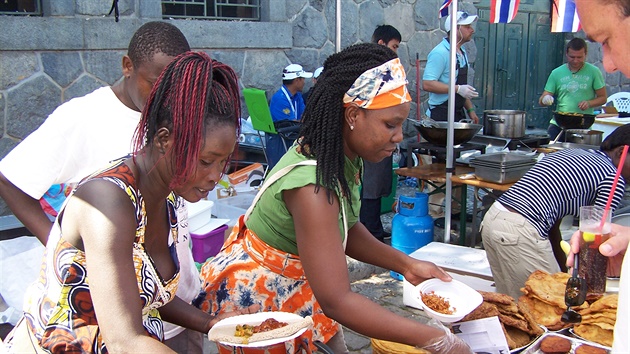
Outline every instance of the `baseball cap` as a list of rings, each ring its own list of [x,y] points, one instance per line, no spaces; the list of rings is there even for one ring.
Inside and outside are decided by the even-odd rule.
[[[313,75],[313,73],[304,71],[302,66],[298,64],[291,64],[287,66],[286,66],[283,71],[282,78],[284,80],[292,80],[300,77],[301,78],[311,78]]]
[[[323,70],[323,67],[318,67],[314,72],[313,77],[316,79],[320,76]]]
[[[457,14],[457,25],[468,25],[472,23],[477,20],[478,16],[476,15],[472,15],[464,11],[458,11]],[[450,16],[449,14],[446,18],[445,27],[446,32],[450,32],[451,21]]]

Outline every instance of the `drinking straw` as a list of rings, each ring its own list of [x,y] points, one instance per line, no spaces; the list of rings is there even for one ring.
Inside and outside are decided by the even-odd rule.
[[[611,190],[610,191],[601,222],[600,223],[599,229],[602,230],[606,220],[609,212],[612,201],[620,175],[624,165],[629,146],[628,145],[624,145],[622,153],[617,169],[616,173]]]

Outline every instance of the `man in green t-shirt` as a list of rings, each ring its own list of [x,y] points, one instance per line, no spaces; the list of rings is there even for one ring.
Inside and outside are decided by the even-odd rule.
[[[593,107],[602,106],[606,101],[607,95],[602,72],[595,66],[586,62],[587,48],[586,42],[580,38],[574,38],[568,42],[566,51],[567,63],[560,66],[553,70],[548,79],[543,92],[539,99],[539,104],[543,106],[551,106],[554,102],[554,96],[557,103],[556,111],[560,112],[593,114]],[[548,128],[550,139],[555,139],[562,131],[553,118]],[[565,140],[561,135],[559,141]]]

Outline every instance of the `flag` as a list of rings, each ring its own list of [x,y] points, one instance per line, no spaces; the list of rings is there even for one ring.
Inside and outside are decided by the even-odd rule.
[[[553,0],[552,13],[551,32],[577,32],[581,28],[574,0]]]
[[[439,18],[446,17],[449,13],[449,7],[451,4],[452,0],[444,0],[444,2],[441,6],[439,12]]]
[[[520,0],[491,0],[490,7],[490,23],[508,23],[512,21],[515,17],[517,13]]]

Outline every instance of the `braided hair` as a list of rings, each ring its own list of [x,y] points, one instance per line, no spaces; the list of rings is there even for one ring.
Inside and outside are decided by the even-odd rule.
[[[169,23],[160,21],[152,21],[143,25],[135,32],[130,41],[128,48],[128,55],[133,64],[134,68],[137,68],[143,64],[151,62],[155,54],[162,53],[174,57],[185,52],[190,51],[190,46],[182,32],[175,26]]]
[[[341,186],[341,193],[345,196],[350,196],[350,190],[344,175],[344,166],[345,160],[342,130],[345,110],[343,103],[344,95],[360,75],[370,69],[381,65],[397,57],[396,53],[387,47],[373,43],[363,43],[350,46],[338,53],[329,56],[324,63],[324,69],[310,95],[302,118],[303,122],[300,134],[303,138],[300,143],[302,147],[301,152],[307,157],[317,159],[316,176],[316,191],[321,185],[328,189],[328,199],[332,202],[331,190],[338,190]]]
[[[212,59],[206,54],[201,52],[187,52],[176,57],[164,70],[154,85],[143,111],[141,119],[135,134],[134,151],[139,151],[153,140],[160,128],[167,127],[174,138],[172,152],[175,157],[172,162],[173,179],[170,188],[184,184],[195,172],[200,151],[204,143],[206,129],[226,125],[234,126],[236,137],[240,132],[240,104],[237,77],[232,68],[227,65]],[[228,161],[224,169],[230,165]]]

